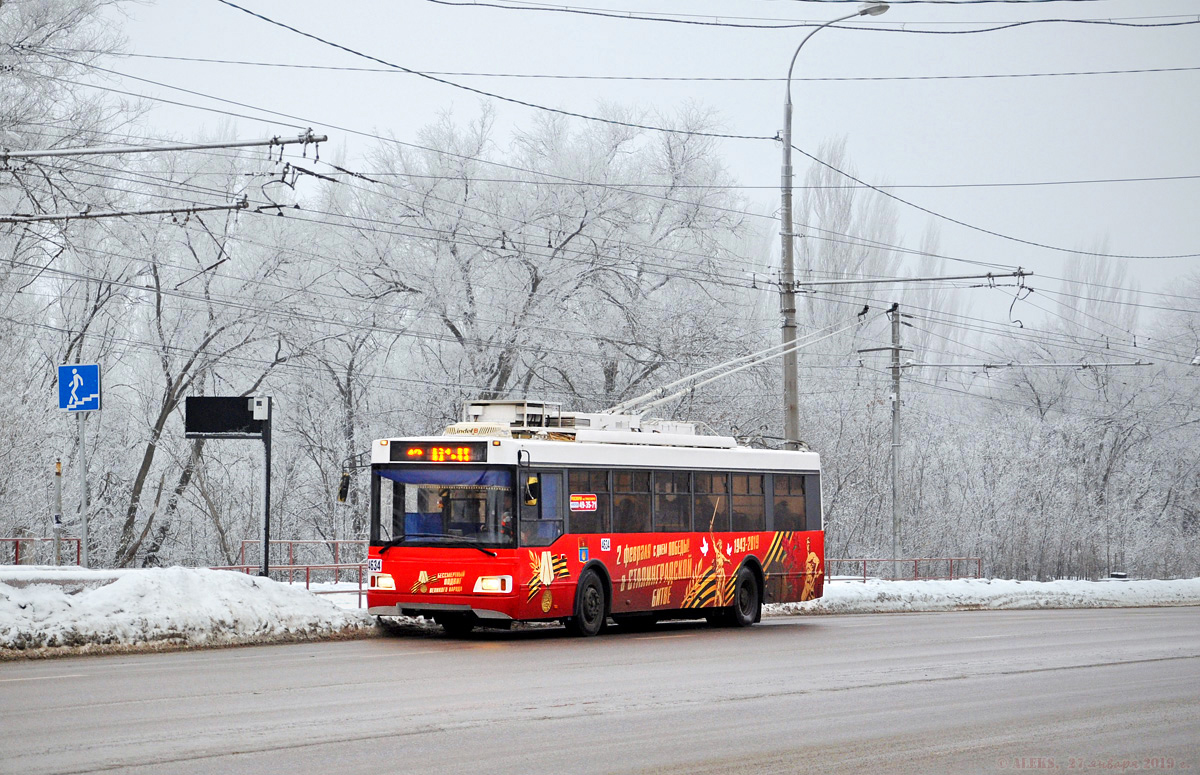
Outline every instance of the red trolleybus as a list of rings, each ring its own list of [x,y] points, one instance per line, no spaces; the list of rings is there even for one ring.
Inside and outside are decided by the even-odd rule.
[[[811,452],[763,450],[738,446],[733,438],[698,434],[692,423],[645,421],[631,415],[563,413],[555,403],[484,401],[467,404],[464,421],[448,427],[442,436],[377,440],[372,446],[368,610],[375,615],[419,615],[436,620],[452,635],[480,626],[507,628],[515,621],[561,621],[577,635],[597,635],[610,619],[619,625],[643,625],[667,618],[707,618],[711,623],[745,627],[759,620],[762,602],[804,601],[822,596],[824,555],[818,455]]]

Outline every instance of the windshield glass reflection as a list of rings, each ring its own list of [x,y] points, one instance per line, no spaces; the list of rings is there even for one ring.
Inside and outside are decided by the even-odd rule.
[[[372,543],[382,544],[437,545],[460,543],[497,547],[514,546],[512,511],[512,478],[509,472],[501,470],[456,468],[452,469],[405,468],[401,469],[378,469],[374,471],[372,519]]]

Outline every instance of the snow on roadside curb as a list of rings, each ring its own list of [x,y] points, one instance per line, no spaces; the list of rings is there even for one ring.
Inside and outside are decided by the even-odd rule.
[[[790,615],[975,610],[1172,606],[1200,605],[1200,579],[1172,580],[1054,581],[1045,582],[990,579],[961,579],[949,581],[887,581],[881,580],[855,581],[833,580],[824,586],[824,597],[814,601],[768,605],[764,613],[768,615]]]
[[[374,619],[358,607],[357,585],[344,585],[344,594],[321,597],[302,588],[237,572],[181,568],[97,571],[74,568],[0,566],[0,659],[32,655],[39,650],[64,649],[72,653],[109,647],[127,649],[228,645],[271,641],[360,636],[375,629]],[[973,580],[898,582],[874,580],[863,582],[835,579],[825,585],[825,597],[812,602],[766,605],[765,615],[872,613],[993,609],[1032,609],[1200,605],[1200,579],[1167,581],[1145,580],[1100,582],[1076,581],[1035,582],[1000,580]],[[432,623],[411,621],[425,629]]]
[[[298,639],[330,636],[373,627],[373,620],[363,612],[343,608],[302,588],[236,572],[176,567],[125,571],[95,571],[44,567],[40,568],[0,568],[0,649],[18,650],[96,644],[129,644],[225,645],[283,638]]]

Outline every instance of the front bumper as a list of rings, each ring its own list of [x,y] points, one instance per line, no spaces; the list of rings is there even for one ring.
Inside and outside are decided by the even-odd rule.
[[[383,616],[423,616],[430,618],[446,614],[456,614],[461,615],[472,614],[482,622],[510,622],[514,619],[506,612],[464,604],[424,603],[399,603],[395,605],[372,606],[367,609],[368,615]]]

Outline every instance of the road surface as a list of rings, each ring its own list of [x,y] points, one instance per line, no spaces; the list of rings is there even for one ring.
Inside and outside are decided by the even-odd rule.
[[[473,635],[460,641],[417,631],[374,640],[0,663],[0,773],[425,773],[793,773],[961,773],[1021,770],[1094,772],[1170,770],[1200,772],[1200,608],[975,612],[773,618],[742,632],[679,622],[648,632],[573,639],[559,629]]]

